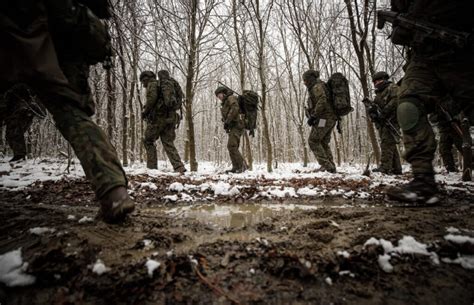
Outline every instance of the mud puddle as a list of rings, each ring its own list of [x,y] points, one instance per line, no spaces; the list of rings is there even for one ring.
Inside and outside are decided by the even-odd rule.
[[[199,204],[195,205],[161,209],[162,212],[172,217],[192,219],[215,227],[216,229],[249,227],[253,225],[267,220],[271,220],[274,217],[288,215],[293,212],[315,210],[319,207],[312,205],[295,204],[290,204],[204,204]]]

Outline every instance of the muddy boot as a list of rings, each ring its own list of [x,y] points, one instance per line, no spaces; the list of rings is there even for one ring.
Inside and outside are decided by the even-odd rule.
[[[386,170],[380,167],[373,169],[372,172],[375,173],[389,174]]]
[[[396,187],[392,187],[387,190],[386,193],[389,199],[407,203],[415,203],[418,205],[422,205],[427,206],[434,205],[440,200],[437,196],[438,190],[436,183],[434,179],[434,175],[430,174],[414,174],[414,179],[407,184]]]
[[[122,222],[125,218],[127,214],[133,212],[135,205],[128,195],[127,190],[124,186],[120,186],[113,189],[106,194],[100,201],[101,207],[98,214],[97,218],[102,220],[107,223],[118,223]]]
[[[24,161],[26,160],[26,156],[24,155],[14,155],[12,159],[8,162],[15,162]]]
[[[400,170],[393,170],[392,173],[394,175],[402,175],[402,171]]]
[[[174,172],[178,173],[183,174],[187,171],[185,167],[183,166],[175,169],[174,168]]]

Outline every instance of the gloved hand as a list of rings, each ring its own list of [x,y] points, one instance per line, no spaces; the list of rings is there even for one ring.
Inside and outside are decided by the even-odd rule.
[[[149,114],[147,112],[143,111],[141,114],[141,118],[144,120],[146,120],[148,118]]]
[[[224,123],[224,130],[228,131],[229,129],[230,131],[230,124],[228,123]]]
[[[310,126],[316,125],[314,124],[316,123],[318,119],[314,117],[310,117],[307,121],[307,124]]]

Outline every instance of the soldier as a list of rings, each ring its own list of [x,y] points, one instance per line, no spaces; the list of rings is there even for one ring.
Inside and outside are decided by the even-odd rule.
[[[240,140],[244,132],[244,123],[240,114],[240,109],[237,97],[233,95],[233,92],[224,86],[220,86],[215,91],[216,97],[222,102],[221,106],[222,120],[224,123],[224,129],[228,135],[228,140],[227,147],[232,164],[232,168],[226,172],[235,173],[240,173],[246,171],[246,164],[239,150]]]
[[[165,151],[172,165],[175,172],[182,173],[186,171],[185,167],[174,144],[176,136],[175,130],[178,126],[180,120],[180,116],[176,111],[180,109],[181,105],[182,93],[181,89],[176,81],[170,77],[168,71],[163,70],[158,72],[159,82],[156,79],[156,75],[151,71],[143,71],[140,75],[140,80],[142,84],[146,89],[147,100],[141,117],[147,122],[144,140],[144,144],[147,155],[147,167],[150,169],[157,169],[157,153],[155,145],[156,140],[160,138]]]
[[[35,115],[43,115],[43,110],[36,102],[36,97],[30,89],[24,84],[17,84],[4,94],[3,98],[0,98],[0,127],[4,124],[6,125],[6,138],[8,143],[14,154],[10,162],[15,162],[25,160],[27,152],[24,133],[28,131],[33,122]]]
[[[374,102],[380,110],[380,116],[376,120],[376,126],[379,132],[381,144],[381,163],[379,168],[373,170],[373,172],[380,172],[386,174],[391,174],[400,175],[402,172],[400,158],[397,147],[398,138],[390,128],[388,124],[394,127],[398,130],[399,129],[396,117],[396,110],[398,105],[397,94],[397,85],[389,81],[389,76],[386,72],[380,71],[373,75],[372,79],[375,89],[376,96]]]
[[[330,103],[328,90],[326,84],[319,79],[319,72],[314,70],[308,70],[303,75],[304,83],[308,89],[309,96],[307,102],[308,106],[306,110],[308,119],[308,125],[311,126],[311,132],[308,141],[309,145],[321,167],[320,170],[335,173],[336,169],[331,150],[329,146],[331,138],[331,134],[337,122],[337,118]]]
[[[87,81],[89,66],[81,50],[91,40],[85,40],[78,44],[71,37],[78,38],[70,32],[78,27],[74,15],[86,7],[73,6],[67,1],[45,1],[21,2],[8,0],[0,2],[0,39],[2,43],[0,55],[0,92],[6,92],[14,83],[24,82],[37,93],[41,102],[53,116],[57,128],[73,148],[82,165],[87,178],[91,182],[100,204],[99,217],[109,223],[121,222],[130,213],[134,210],[134,204],[127,192],[127,180],[113,146],[102,130],[89,118],[94,105],[89,105],[92,100]]]
[[[405,147],[405,158],[411,165],[414,178],[408,184],[388,189],[387,194],[390,199],[424,205],[432,205],[439,201],[437,196],[438,188],[434,177],[433,162],[436,143],[433,130],[427,119],[427,114],[434,111],[435,102],[447,95],[469,116],[472,125],[473,121],[474,89],[474,55],[472,42],[466,45],[443,42],[440,35],[437,37],[415,33],[416,30],[397,22],[392,35],[392,40],[400,44],[412,47],[412,55],[407,67],[400,90],[399,103],[397,110],[398,121],[403,132],[403,139]],[[409,1],[392,1],[392,9],[419,23],[430,22],[450,30],[472,33],[474,26],[474,20],[471,16],[474,12],[474,1],[470,0],[449,1],[439,0],[411,0]]]
[[[448,172],[458,172],[458,169],[454,159],[453,152],[453,146],[460,152],[462,153],[462,137],[458,134],[439,107],[436,107],[436,112],[429,115],[429,121],[437,127],[439,136],[438,148],[443,164],[445,168]]]

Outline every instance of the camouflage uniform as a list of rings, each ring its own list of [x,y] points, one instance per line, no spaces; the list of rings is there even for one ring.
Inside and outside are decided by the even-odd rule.
[[[243,158],[239,150],[240,140],[244,133],[245,126],[240,113],[240,109],[238,100],[236,96],[232,95],[232,93],[225,90],[226,91],[222,91],[227,95],[222,102],[221,107],[222,120],[224,123],[224,128],[228,134],[228,138],[227,147],[232,164],[231,172],[241,172],[245,170],[246,166]],[[215,91],[218,92],[219,88]]]
[[[380,172],[388,174],[401,174],[402,170],[399,153],[398,152],[397,145],[398,139],[392,133],[388,127],[382,124],[376,124],[377,130],[378,128],[381,144],[381,159]],[[381,108],[381,120],[390,122],[395,128],[399,129],[396,117],[396,110],[398,105],[397,94],[397,85],[387,81],[385,81],[380,87],[376,88],[376,96],[373,102]]]
[[[311,127],[310,135],[308,141],[309,145],[322,169],[331,172],[335,172],[336,168],[329,145],[331,138],[331,134],[337,122],[337,118],[331,105],[329,100],[329,96],[326,85],[323,81],[319,80],[319,74],[317,71],[309,70],[304,73],[303,78],[308,89],[307,112],[309,119],[308,121]]]
[[[429,115],[429,121],[436,126],[438,130],[439,138],[438,149],[444,166],[448,172],[457,172],[458,170],[454,159],[453,152],[453,145],[460,152],[462,153],[462,138],[455,130],[439,108],[435,113]]]
[[[3,68],[0,72],[1,90],[6,91],[13,83],[26,82],[38,95],[40,100],[54,118],[56,127],[71,145],[80,161],[85,173],[101,203],[100,215],[106,222],[119,222],[134,209],[134,203],[130,199],[126,191],[127,180],[114,148],[105,134],[90,118],[93,108],[88,105],[92,100],[87,82],[88,66],[80,55],[77,45],[65,43],[65,36],[73,36],[57,26],[54,20],[62,18],[46,9],[43,1],[37,1],[33,4],[27,3],[29,15],[17,13],[23,11],[25,3],[19,3],[11,0],[2,3],[0,21],[11,20],[14,25],[14,31],[0,26],[0,39],[4,42],[2,48],[8,56],[4,57],[0,56],[0,63]],[[59,7],[70,4],[59,0],[53,3]],[[66,7],[67,12],[75,12],[70,7]],[[49,6],[53,1],[48,1]]]
[[[6,138],[8,143],[14,154],[12,161],[16,161],[24,159],[27,153],[27,151],[24,134],[26,133],[32,124],[35,114],[42,114],[44,110],[35,102],[36,98],[31,90],[24,84],[17,84],[4,94],[4,98],[0,98],[0,127],[4,122],[6,126]]]
[[[436,194],[437,188],[434,178],[433,162],[436,143],[433,130],[427,119],[427,114],[434,111],[435,102],[447,95],[469,116],[473,114],[474,96],[474,54],[472,50],[472,46],[461,49],[433,40],[426,39],[422,44],[412,44],[412,55],[406,69],[406,73],[401,84],[399,104],[397,111],[398,121],[403,132],[403,139],[405,147],[405,157],[412,167],[414,178],[411,182],[403,187],[388,190],[388,194],[392,199],[411,202],[416,201],[423,201],[431,203],[437,201]],[[437,0],[414,0],[408,1],[411,5],[407,17],[421,21],[429,21],[451,29],[471,33],[474,26],[474,1],[470,0],[451,1]]]
[[[164,79],[159,82],[155,79],[150,79],[146,86],[147,101],[144,109],[143,116],[147,123],[144,138],[144,144],[147,155],[147,167],[153,169],[157,169],[157,153],[155,143],[157,139],[161,139],[163,147],[175,171],[184,173],[185,169],[174,143],[176,136],[175,130],[180,119],[175,110],[170,110],[164,105],[168,103],[168,100],[174,98],[175,91],[173,83],[170,79]]]

